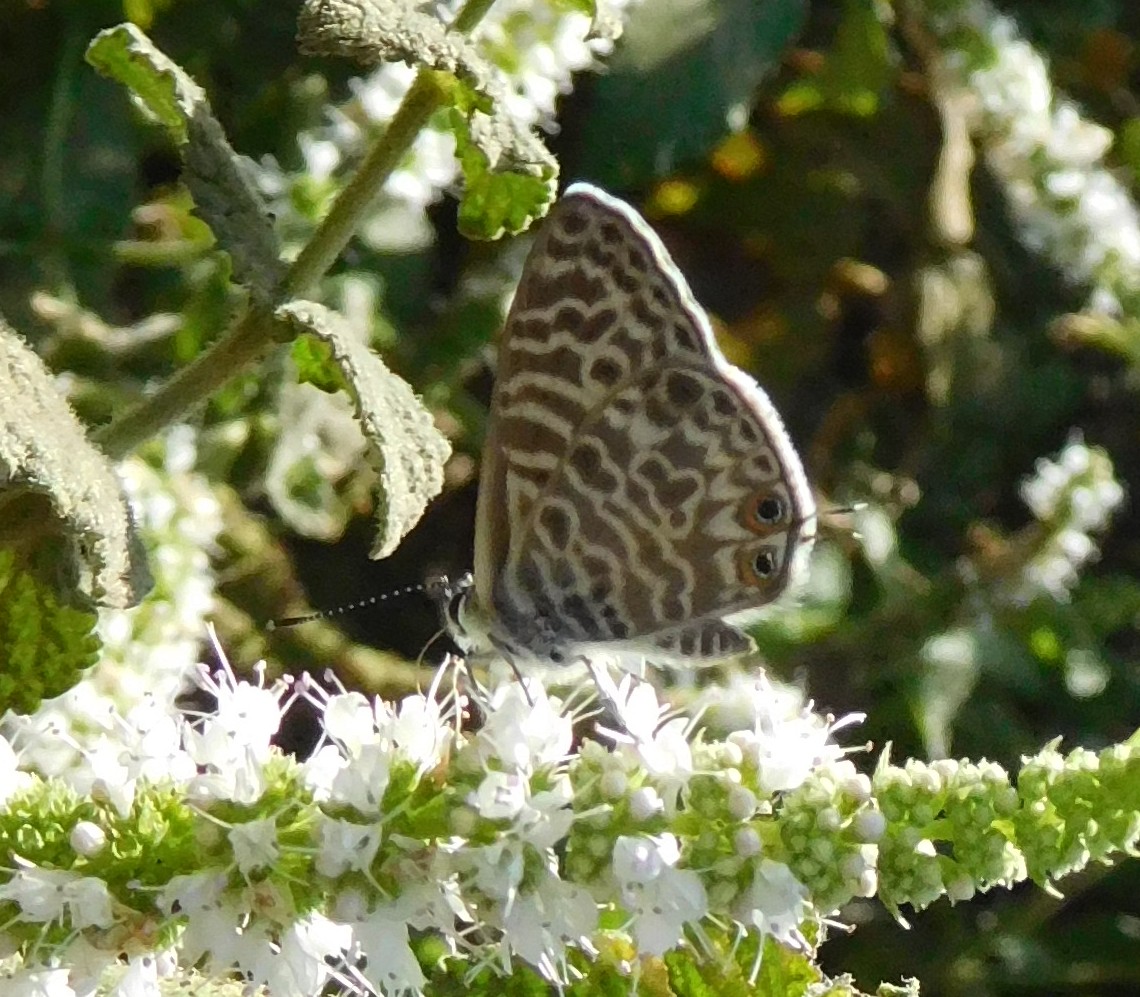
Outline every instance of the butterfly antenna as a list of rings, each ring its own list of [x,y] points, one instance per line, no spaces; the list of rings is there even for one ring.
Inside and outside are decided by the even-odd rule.
[[[269,620],[265,626],[269,632],[310,622],[329,619],[362,609],[377,605],[388,600],[412,594],[426,592],[428,587],[422,583],[417,583],[364,599],[349,603],[327,610],[322,610],[299,616]]]

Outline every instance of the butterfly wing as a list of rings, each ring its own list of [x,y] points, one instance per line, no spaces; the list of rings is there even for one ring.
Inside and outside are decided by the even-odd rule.
[[[707,320],[658,238],[633,210],[593,187],[575,184],[555,207],[532,248],[504,330],[480,488],[475,567],[475,592],[500,633],[499,643],[547,656],[555,649],[615,641],[658,647],[669,656],[719,657],[745,649],[747,639],[721,618],[766,604],[782,591],[815,532],[815,508],[801,464],[766,394],[720,355]]]

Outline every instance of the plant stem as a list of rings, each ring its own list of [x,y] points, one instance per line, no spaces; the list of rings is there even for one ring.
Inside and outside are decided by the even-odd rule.
[[[155,393],[94,434],[95,443],[113,460],[121,459],[164,427],[172,423],[271,350],[274,344],[273,334],[276,324],[264,313],[247,310],[212,347],[174,375]]]
[[[288,300],[306,294],[326,272],[343,250],[353,235],[360,220],[432,114],[442,106],[444,95],[433,70],[421,68],[384,133],[372,147],[353,177],[340,193],[317,231],[292,264],[283,282],[282,298]]]
[[[435,71],[422,67],[391,122],[369,151],[355,175],[343,189],[315,233],[288,270],[276,298],[282,303],[311,291],[347,245],[365,212],[434,112],[443,106],[446,96]],[[154,394],[94,434],[95,441],[111,459],[119,459],[183,415],[252,364],[262,359],[276,345],[279,326],[266,311],[248,307],[217,343],[188,366],[174,375]],[[452,29],[466,33],[473,30],[495,0],[469,0],[457,15]]]

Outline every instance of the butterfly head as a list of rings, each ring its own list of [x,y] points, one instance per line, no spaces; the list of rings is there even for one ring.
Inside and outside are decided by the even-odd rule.
[[[438,608],[444,629],[464,653],[469,653],[479,645],[480,628],[478,624],[478,615],[473,612],[474,590],[473,576],[468,571],[454,581],[444,574],[427,582],[427,588]]]

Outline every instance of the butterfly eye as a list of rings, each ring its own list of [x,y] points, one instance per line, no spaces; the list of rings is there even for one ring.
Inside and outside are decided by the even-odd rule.
[[[765,579],[771,576],[776,570],[776,560],[774,556],[770,551],[764,550],[757,554],[753,562],[753,569],[757,577],[761,579]]]
[[[780,498],[772,496],[765,496],[758,501],[755,507],[755,516],[759,523],[765,526],[772,526],[780,522],[784,515],[784,503]]]

